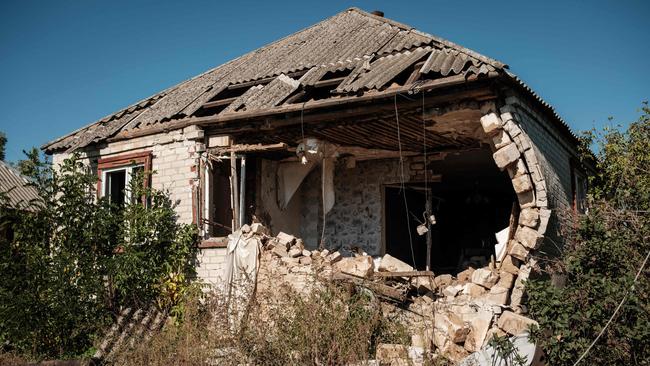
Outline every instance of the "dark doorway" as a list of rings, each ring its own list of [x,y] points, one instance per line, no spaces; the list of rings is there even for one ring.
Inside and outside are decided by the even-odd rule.
[[[212,188],[212,216],[212,235],[218,237],[224,237],[230,234],[232,230],[232,215],[231,202],[230,179],[230,169],[231,171],[230,161],[225,160],[223,161],[213,161]]]
[[[494,246],[497,242],[495,234],[509,226],[511,214],[516,197],[512,184],[506,172],[502,172],[496,167],[489,148],[449,155],[445,159],[429,163],[428,168],[441,176],[440,182],[428,183],[429,191],[432,197],[432,210],[437,222],[431,229],[432,243],[431,268],[436,274],[447,273],[456,274],[470,266],[476,268],[487,264],[494,252]],[[426,235],[418,236],[416,226],[424,222],[425,198],[424,183],[408,183],[403,193],[398,186],[385,186],[385,236],[386,252],[412,265],[413,261],[411,253],[407,220],[410,225],[416,268],[421,271],[426,267]],[[404,192],[409,212],[407,216],[404,200]]]
[[[424,190],[416,186],[407,186],[403,189],[397,187],[385,186],[385,198],[386,252],[399,259],[413,266],[414,260],[416,269],[424,269],[426,265],[426,235],[419,236],[416,231],[417,226],[423,221],[423,214],[426,202]]]

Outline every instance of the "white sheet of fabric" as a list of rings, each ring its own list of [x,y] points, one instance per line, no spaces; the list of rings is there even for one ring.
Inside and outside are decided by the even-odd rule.
[[[483,349],[470,355],[460,362],[460,366],[507,366],[515,364],[510,360],[505,360],[500,357],[494,348],[488,346]],[[516,351],[519,355],[526,358],[525,366],[534,366],[538,364],[536,358],[536,345],[530,342],[528,332],[519,335],[511,337],[510,340],[513,344]]]
[[[509,229],[511,228],[507,227],[500,231],[495,234],[497,242],[495,245],[496,261],[502,261],[505,256],[506,252],[507,243],[509,235]]]
[[[228,236],[227,254],[226,259],[225,278],[227,286],[227,293],[231,293],[232,289],[244,289],[247,287],[254,286],[258,269],[259,255],[261,248],[261,243],[255,236],[244,234],[239,230]]]
[[[323,206],[323,212],[324,216],[333,208],[335,201],[334,182],[334,178],[335,158],[324,158],[322,161],[322,184]]]
[[[283,162],[278,165],[277,176],[277,198],[280,209],[284,210],[287,206],[304,179],[313,169],[317,165],[317,161],[309,159],[305,165],[299,162]]]

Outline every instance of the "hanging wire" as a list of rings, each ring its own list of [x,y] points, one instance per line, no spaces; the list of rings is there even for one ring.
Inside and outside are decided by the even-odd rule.
[[[423,90],[422,93],[422,116],[423,138],[423,142],[424,164],[424,176],[425,194],[425,198],[428,205],[429,200],[428,179],[428,171],[427,167],[428,163],[427,156],[427,133],[426,128],[424,107],[425,103],[425,95]],[[432,209],[431,207],[424,206],[426,207],[425,211]],[[425,216],[431,215],[431,212],[426,212]],[[428,216],[424,219],[428,221]]]
[[[407,224],[408,231],[409,235],[409,243],[410,247],[413,266],[415,268],[416,266],[414,252],[412,235],[409,214],[408,204],[406,194],[405,184],[404,163],[401,144],[401,135],[400,130],[399,117],[397,105],[397,93],[394,97],[394,103],[395,115],[397,131],[397,135],[399,154],[400,180],[400,188],[402,192],[406,213],[405,213]]]

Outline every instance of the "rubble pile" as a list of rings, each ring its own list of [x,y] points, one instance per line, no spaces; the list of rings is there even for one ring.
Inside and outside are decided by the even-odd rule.
[[[470,267],[454,276],[447,274],[435,275],[431,272],[417,271],[408,264],[387,254],[377,259],[362,253],[345,258],[339,251],[319,250],[308,250],[301,239],[282,232],[273,238],[260,223],[241,227],[245,236],[258,238],[262,247],[257,278],[257,291],[272,290],[281,283],[288,285],[300,293],[306,293],[319,281],[346,281],[370,289],[382,302],[382,309],[385,314],[398,315],[408,327],[412,338],[411,346],[379,344],[377,351],[377,361],[381,364],[401,364],[393,362],[395,357],[406,357],[408,362],[419,364],[424,355],[441,355],[455,362],[460,362],[471,354],[484,349],[493,335],[505,335],[516,336],[526,333],[529,326],[537,324],[534,320],[525,317],[525,309],[521,303],[523,292],[523,281],[527,279],[531,270],[531,264],[523,264],[511,256],[506,256],[502,262],[492,262],[481,268]]]

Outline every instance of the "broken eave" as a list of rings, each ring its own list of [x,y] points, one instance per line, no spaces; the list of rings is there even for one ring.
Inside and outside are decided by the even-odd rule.
[[[381,91],[368,93],[358,96],[347,96],[287,105],[250,112],[235,112],[218,115],[185,118],[146,128],[124,131],[107,140],[112,142],[171,131],[194,125],[202,127],[219,134],[235,134],[247,132],[268,132],[272,130],[293,125],[319,123],[360,117],[394,110],[394,98],[398,95],[407,96],[398,101],[399,108],[405,110],[424,107],[421,98],[413,98],[421,92],[425,93],[424,108],[431,107],[465,99],[484,100],[495,99],[497,95],[491,83],[500,74],[495,72],[480,78],[466,78],[463,74],[439,79],[424,81],[417,84],[391,88]]]

